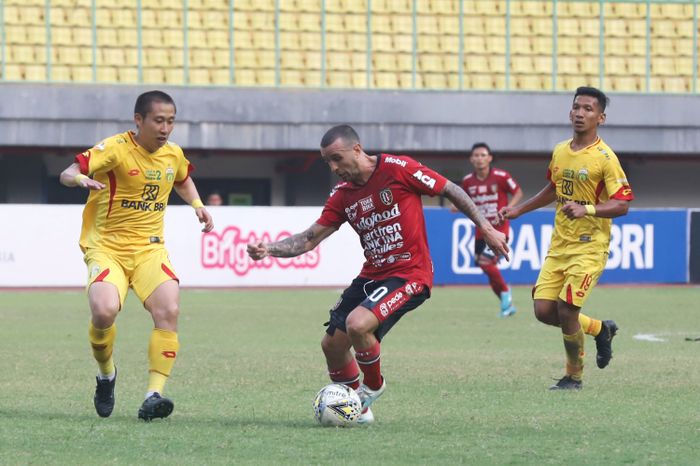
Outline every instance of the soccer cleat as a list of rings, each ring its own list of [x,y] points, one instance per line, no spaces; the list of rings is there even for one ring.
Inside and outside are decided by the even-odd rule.
[[[612,358],[612,348],[611,343],[618,330],[618,328],[615,322],[610,320],[603,321],[600,333],[595,337],[597,354],[596,355],[596,363],[599,368],[605,368],[609,363]]]
[[[94,404],[97,414],[101,417],[105,418],[110,416],[113,410],[115,403],[115,388],[117,371],[115,366],[115,373],[114,377],[111,381],[107,379],[103,379],[98,376],[96,378],[96,386],[94,398]]]
[[[500,317],[508,317],[516,313],[516,309],[512,302],[512,293],[510,289],[508,291],[504,291],[500,293],[501,308],[500,309]]]
[[[382,384],[380,388],[376,390],[371,389],[364,384],[361,385],[357,392],[359,396],[362,403],[363,412],[375,401],[383,394],[386,388],[386,382],[383,378]]]
[[[162,397],[157,393],[155,393],[145,400],[138,412],[138,418],[147,422],[157,418],[166,418],[171,414],[174,408],[174,403],[169,399]]]
[[[361,425],[366,425],[370,424],[374,422],[374,416],[370,408],[366,408],[360,415],[358,418],[357,423]]]
[[[549,387],[549,390],[578,390],[582,389],[582,381],[573,380],[568,374],[560,379],[557,383]]]

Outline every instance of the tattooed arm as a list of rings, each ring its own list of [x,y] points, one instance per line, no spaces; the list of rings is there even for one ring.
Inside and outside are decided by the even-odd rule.
[[[505,235],[494,228],[492,224],[485,218],[473,201],[463,189],[449,180],[441,194],[453,203],[454,206],[472,220],[481,231],[487,244],[496,254],[504,256],[508,261],[509,257],[508,254],[509,250]]]
[[[260,242],[256,244],[248,244],[247,251],[250,257],[255,260],[259,260],[268,256],[281,257],[294,257],[314,249],[319,243],[337,230],[332,227],[326,227],[315,223],[302,233],[296,234],[282,240],[272,243],[266,243]]]

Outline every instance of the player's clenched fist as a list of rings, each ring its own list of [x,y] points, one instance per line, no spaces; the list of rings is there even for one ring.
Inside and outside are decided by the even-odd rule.
[[[247,244],[247,251],[250,257],[254,260],[260,260],[268,256],[269,252],[266,246],[262,241],[256,244]]]

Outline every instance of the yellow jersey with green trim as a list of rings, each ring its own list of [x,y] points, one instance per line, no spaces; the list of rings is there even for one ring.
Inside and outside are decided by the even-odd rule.
[[[599,137],[594,143],[578,151],[572,151],[571,146],[572,139],[559,143],[554,149],[547,175],[556,192],[556,212],[549,253],[553,255],[607,252],[609,248],[612,219],[589,215],[571,220],[561,211],[561,207],[570,200],[582,205],[595,205],[603,203],[612,198],[630,201],[634,199],[631,187],[615,153]]]
[[[163,247],[164,215],[170,193],[175,183],[180,183],[186,180],[193,168],[179,146],[169,141],[152,154],[136,143],[134,132],[128,131],[110,137],[75,157],[81,172],[104,184],[105,188],[101,190],[91,190],[84,209],[80,245],[82,251],[95,248],[118,252],[140,250],[150,247]]]

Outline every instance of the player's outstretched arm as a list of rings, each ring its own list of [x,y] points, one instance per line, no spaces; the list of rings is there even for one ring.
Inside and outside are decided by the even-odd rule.
[[[547,185],[539,192],[527,200],[520,204],[503,207],[498,213],[498,218],[500,224],[507,219],[514,219],[524,214],[550,204],[556,199],[556,193],[555,188],[551,183],[547,183]]]
[[[451,201],[455,207],[473,221],[478,228],[482,231],[485,240],[488,245],[495,253],[504,256],[508,261],[509,257],[508,255],[509,249],[507,243],[506,236],[502,233],[495,229],[491,223],[486,219],[470,197],[463,189],[449,180],[441,194]]]
[[[294,257],[314,249],[320,242],[336,231],[334,227],[327,227],[314,223],[305,231],[291,236],[279,241],[271,243],[266,243],[260,242],[256,244],[248,244],[247,250],[250,257],[255,260],[259,260],[268,256],[281,257]]]
[[[185,202],[189,204],[195,209],[195,213],[200,223],[204,225],[202,229],[203,232],[210,232],[214,226],[213,219],[211,215],[204,206],[201,200],[193,180],[189,177],[182,182],[174,184],[174,188],[177,193]]]
[[[73,163],[62,172],[59,177],[60,183],[68,187],[79,187],[94,190],[99,190],[105,188],[105,185],[85,175],[81,174],[79,165],[77,163]]]

